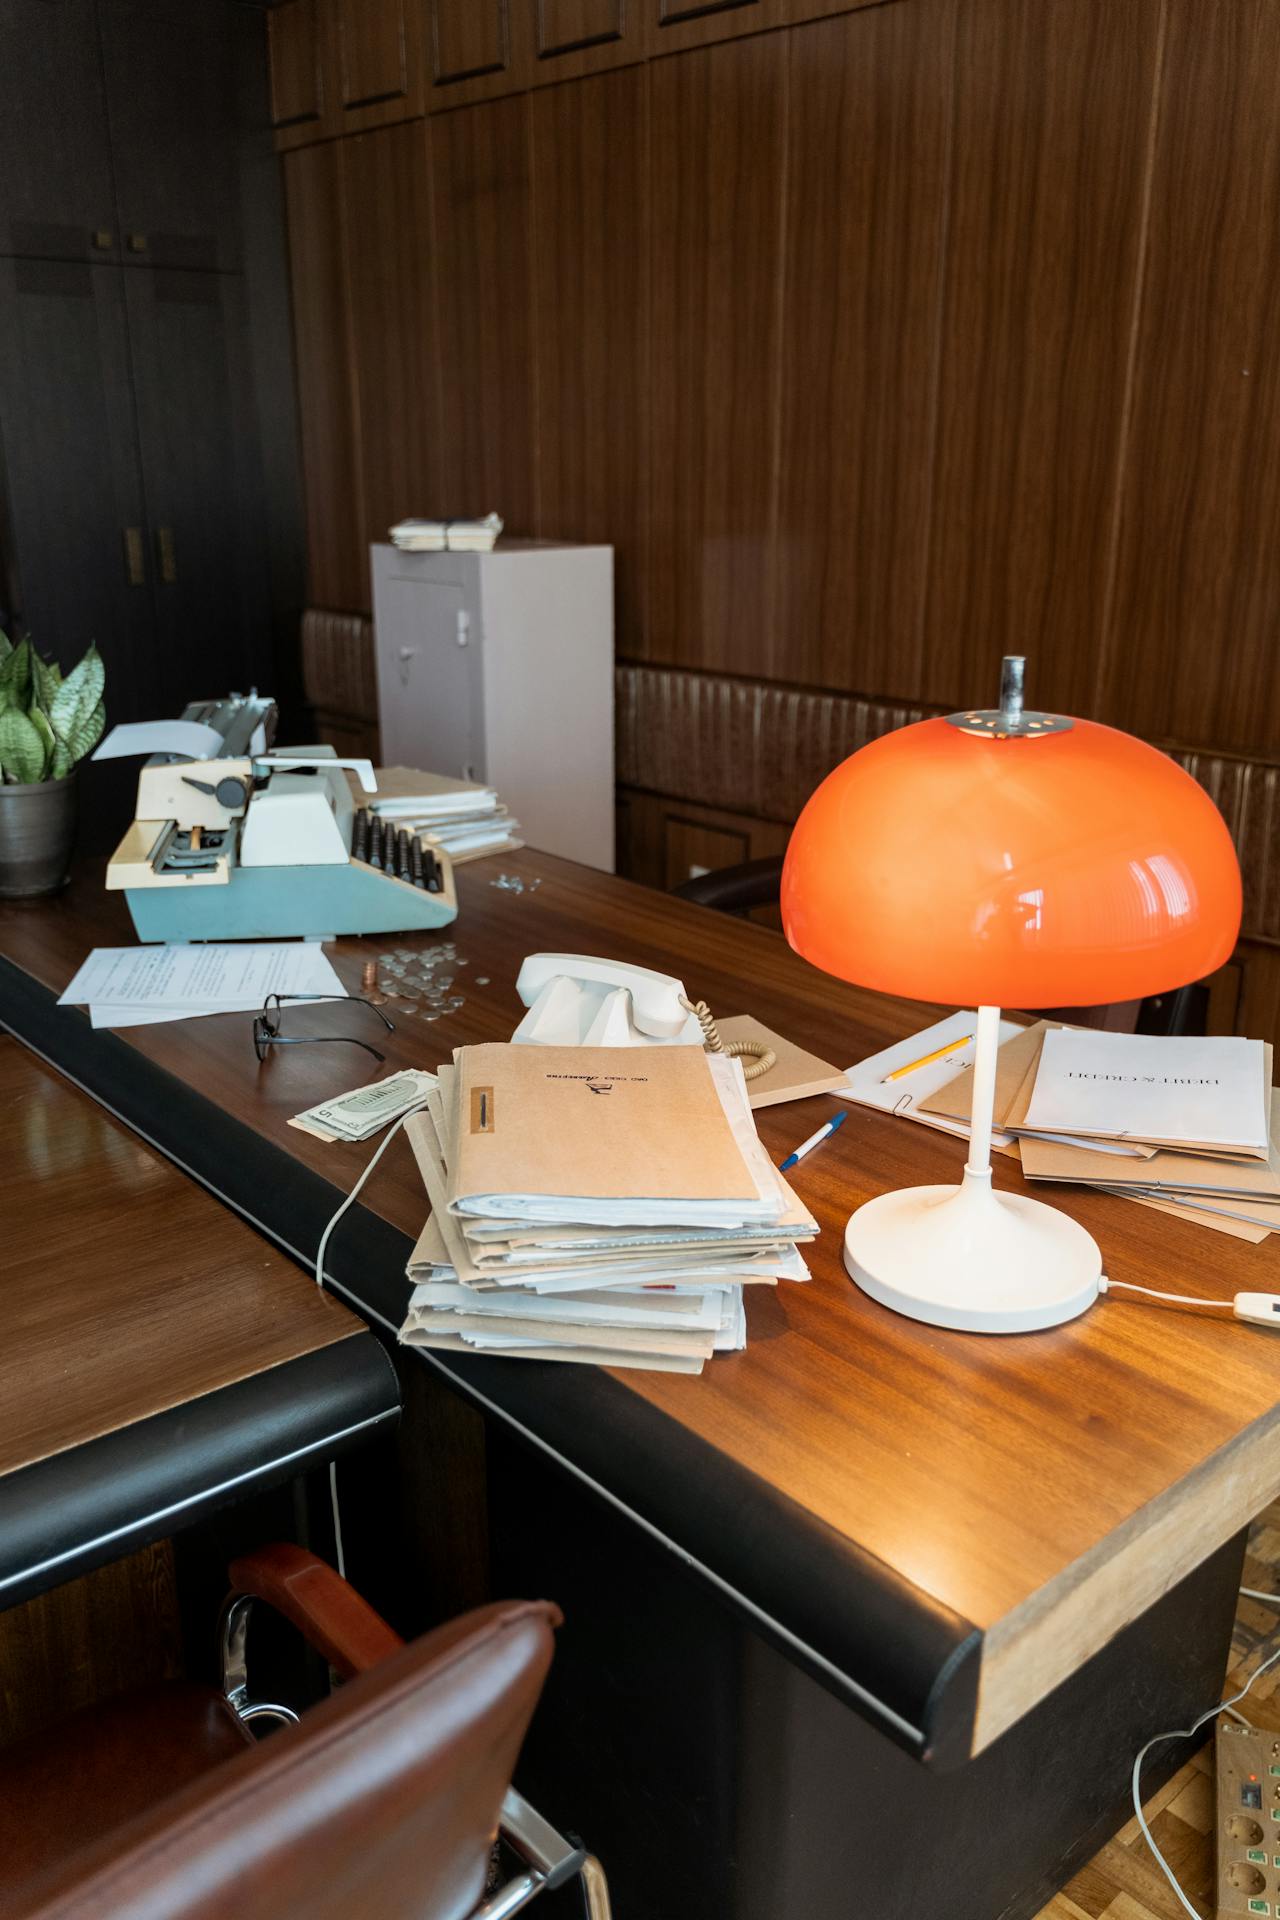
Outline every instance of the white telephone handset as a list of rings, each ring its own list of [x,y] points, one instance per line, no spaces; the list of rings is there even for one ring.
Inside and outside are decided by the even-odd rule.
[[[689,1003],[682,982],[650,969],[583,955],[543,953],[527,956],[518,975],[517,992],[529,1011],[512,1036],[513,1041],[527,1044],[613,1046],[704,1044],[704,1028]]]
[[[607,1047],[669,1045],[704,1045],[709,1051],[750,1060],[743,1070],[748,1082],[766,1073],[777,1063],[774,1051],[755,1038],[723,1042],[705,1001],[691,1002],[681,981],[647,968],[582,955],[541,953],[526,957],[517,980],[517,993],[529,1011],[512,1035],[513,1043]]]

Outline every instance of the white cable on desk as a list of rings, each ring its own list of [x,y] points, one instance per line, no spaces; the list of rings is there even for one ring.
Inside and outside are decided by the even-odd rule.
[[[349,1193],[326,1225],[317,1250],[315,1271],[317,1286],[324,1287],[324,1262],[331,1237],[339,1221],[355,1201],[389,1144],[411,1114],[427,1104],[424,1098],[417,1101],[400,1115],[387,1132]],[[335,1537],[335,1556],[339,1575],[345,1579],[345,1559],[337,1484],[336,1461],[329,1462],[330,1495]]]
[[[1230,1313],[1234,1310],[1232,1300],[1208,1299],[1166,1292],[1131,1283],[1114,1280],[1104,1276],[1099,1283],[1101,1293],[1106,1293],[1117,1289],[1180,1305],[1223,1310]]]
[[[349,1193],[329,1221],[321,1237],[315,1261],[315,1272],[317,1284],[324,1287],[324,1262],[330,1239],[339,1221],[355,1201],[388,1146],[409,1117],[427,1104],[424,1098],[415,1102],[396,1119]]]

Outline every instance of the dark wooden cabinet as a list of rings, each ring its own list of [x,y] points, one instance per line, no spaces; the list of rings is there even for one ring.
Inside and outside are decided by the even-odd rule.
[[[160,711],[176,712],[190,699],[247,684],[271,655],[261,526],[262,506],[251,421],[244,414],[250,388],[245,363],[244,286],[239,276],[162,269],[125,276],[139,446],[149,512],[149,571],[157,638],[154,679],[163,697]]]
[[[95,0],[5,0],[0,9],[0,141],[0,253],[57,258],[114,259],[118,236],[112,189],[106,106],[95,27]]]
[[[104,657],[111,713],[120,719],[144,709],[152,626],[144,501],[132,410],[123,276],[115,267],[11,257],[0,262],[0,419],[4,444],[5,517],[0,526],[10,548],[13,604],[3,610],[13,628],[29,629],[41,651],[69,668],[93,641]]]
[[[260,12],[223,0],[192,9],[182,0],[117,0],[94,7],[75,0],[16,0],[0,9],[0,119],[7,151],[31,138],[22,165],[0,167],[0,228],[4,246],[26,248],[0,260],[0,593],[9,620],[67,665],[94,639],[108,664],[107,710],[114,721],[170,713],[192,698],[273,676],[273,596],[287,589],[283,556],[274,581],[266,562],[266,527],[288,520],[278,501],[264,511],[264,418],[275,436],[293,434],[270,392],[259,410],[261,382],[280,379],[270,313],[284,293],[270,254],[283,255],[269,137],[247,131],[260,120],[266,29]],[[260,333],[250,342],[246,270],[252,251]],[[251,212],[242,215],[242,182],[264,161],[273,178],[254,182]],[[69,90],[60,98],[39,84],[61,59]],[[277,495],[287,483],[287,456],[273,440]]]
[[[535,50],[539,58],[548,58],[622,41],[627,31],[627,0],[537,0]]]
[[[337,113],[342,130],[358,130],[422,113],[424,104],[424,46],[425,22],[422,0],[336,0],[334,19],[336,46]]]
[[[645,49],[645,17],[643,8],[630,0],[532,0],[532,56],[529,66],[530,84],[556,82],[643,60]]]
[[[220,3],[192,8],[186,0],[129,0],[129,4],[100,7],[102,61],[111,124],[112,160],[122,257],[126,264],[234,271],[242,265],[238,134],[240,110],[237,94],[239,39],[242,32],[253,33],[257,59],[261,59],[262,26],[243,10]]]
[[[530,16],[528,0],[425,0],[428,24],[428,110],[435,110],[516,91],[527,85]]]
[[[285,148],[324,137],[332,77],[326,74],[328,39],[326,29],[327,7],[323,13],[319,0],[281,0],[268,14],[271,117],[278,147]]]
[[[277,149],[285,150],[421,115],[425,107],[428,23],[425,0],[283,0],[268,13],[272,123]]]

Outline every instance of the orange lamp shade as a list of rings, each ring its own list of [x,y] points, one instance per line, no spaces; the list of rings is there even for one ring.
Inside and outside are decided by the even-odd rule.
[[[939,717],[895,731],[862,748],[831,773],[807,803],[791,836],[781,884],[781,911],[788,942],[803,956],[837,977],[887,992],[929,1001],[1034,1008],[1134,1000],[1196,980],[1225,962],[1235,945],[1241,914],[1241,882],[1235,851],[1224,821],[1208,795],[1171,759],[1130,735],[1086,720],[1041,737],[979,738]]]

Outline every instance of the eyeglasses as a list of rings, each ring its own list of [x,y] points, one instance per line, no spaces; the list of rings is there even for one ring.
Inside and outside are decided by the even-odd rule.
[[[325,1001],[339,1005],[359,1004],[366,1007],[376,1015],[388,1031],[394,1031],[394,1023],[371,1001],[357,995],[335,1000],[334,995],[316,994],[273,994],[268,994],[261,1013],[255,1017],[253,1024],[253,1044],[258,1061],[266,1061],[268,1048],[274,1045],[295,1045],[329,1043],[355,1044],[370,1053],[381,1063],[386,1057],[367,1042],[345,1035],[321,1035],[285,1036],[280,1032],[281,1006],[284,1001]]]

